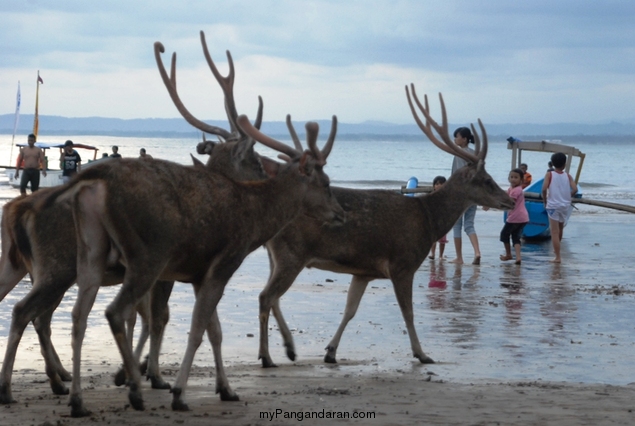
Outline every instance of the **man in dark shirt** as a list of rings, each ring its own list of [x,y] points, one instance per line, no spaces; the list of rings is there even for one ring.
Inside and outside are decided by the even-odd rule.
[[[66,183],[70,180],[71,177],[81,170],[81,158],[77,151],[73,149],[73,142],[70,140],[66,140],[63,151],[60,160],[60,166],[62,169],[62,174],[63,182]]]
[[[122,158],[121,154],[118,153],[118,146],[114,145],[116,146],[112,146],[112,153],[110,156],[110,158]]]

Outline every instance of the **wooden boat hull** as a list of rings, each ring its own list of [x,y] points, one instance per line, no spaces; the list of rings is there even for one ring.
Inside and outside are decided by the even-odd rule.
[[[57,186],[63,184],[62,175],[62,170],[47,170],[47,176],[40,175],[40,188],[51,187]],[[20,186],[21,174],[18,179],[15,179],[15,169],[6,168],[6,174],[9,180],[9,184],[14,188],[19,188]]]

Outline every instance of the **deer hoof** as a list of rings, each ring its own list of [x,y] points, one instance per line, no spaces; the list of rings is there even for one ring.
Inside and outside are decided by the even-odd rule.
[[[171,405],[173,411],[190,411],[190,410],[187,404],[181,399],[182,389],[178,388],[172,388],[170,392],[173,394],[173,400]]]
[[[287,357],[292,361],[295,361],[296,359],[296,354],[293,348],[288,348],[286,352]]]
[[[130,404],[134,409],[138,411],[142,411],[145,409],[143,400],[142,395],[137,384],[133,382],[130,382],[129,385],[130,390],[128,395]]]
[[[12,398],[10,389],[8,385],[4,384],[0,386],[0,404],[10,404],[18,402]]]
[[[334,364],[338,363],[337,362],[335,357],[330,355],[331,354],[326,354],[324,358],[324,362]]]
[[[149,381],[150,379],[152,386],[151,384],[152,389],[156,389],[169,390],[171,389],[171,385],[167,382],[166,382],[160,377],[148,377]]]
[[[75,418],[79,418],[84,417],[91,415],[91,412],[85,409],[82,401],[81,397],[75,395],[70,398],[69,405],[71,408],[71,417]]]
[[[417,356],[421,363],[426,364],[432,364],[436,362],[433,359],[426,355],[427,356]]]
[[[114,382],[116,386],[122,386],[125,384],[126,380],[126,375],[124,370],[122,369],[120,369],[116,374],[114,378]]]
[[[51,380],[50,383],[52,391],[55,395],[68,395],[69,391],[67,387],[61,381],[57,380]]]
[[[265,368],[277,368],[277,365],[274,363],[272,361],[269,357],[262,357],[262,367]]]
[[[222,390],[216,393],[220,393],[220,397],[221,401],[240,401],[239,397],[236,393],[230,392],[226,390]]]

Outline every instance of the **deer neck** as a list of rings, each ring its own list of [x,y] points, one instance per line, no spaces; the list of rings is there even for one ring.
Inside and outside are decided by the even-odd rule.
[[[303,209],[303,200],[306,194],[308,186],[307,178],[299,175],[296,170],[290,170],[274,178],[263,181],[246,183],[245,185],[250,188],[248,200],[254,225],[252,235],[262,244],[273,237],[276,233],[297,216]]]
[[[436,235],[432,235],[435,241],[448,233],[467,208],[474,204],[470,199],[468,192],[469,190],[469,185],[460,179],[454,179],[450,178],[439,190],[433,192],[426,196],[421,197],[422,203],[427,212],[427,216],[432,225],[431,228]]]

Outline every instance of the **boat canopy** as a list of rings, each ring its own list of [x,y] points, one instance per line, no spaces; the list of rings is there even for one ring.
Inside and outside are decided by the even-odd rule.
[[[35,142],[35,146],[43,149],[58,148],[64,148],[65,141],[61,143],[57,142]],[[93,146],[82,144],[77,143],[73,143],[73,148],[79,148],[96,151],[99,150],[98,148]],[[21,142],[15,145],[19,147],[27,147],[29,143]]]
[[[580,160],[574,180],[578,183],[585,157],[585,154],[581,152],[577,149],[571,146],[547,141],[522,141],[515,138],[511,137],[507,139],[508,143],[507,147],[512,151],[512,169],[519,167],[522,161],[522,151],[547,152],[553,153],[560,152],[567,156],[565,171],[569,173],[573,157],[579,157]]]

